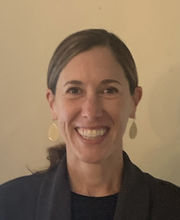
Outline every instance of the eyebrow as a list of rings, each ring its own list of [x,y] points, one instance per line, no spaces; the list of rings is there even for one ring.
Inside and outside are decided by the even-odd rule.
[[[105,84],[114,83],[122,84],[118,81],[113,79],[106,79],[102,81],[101,84]]]
[[[101,81],[101,84],[105,84],[114,83],[122,84],[118,81],[113,79],[105,79]],[[84,84],[80,81],[78,80],[70,80],[72,81],[68,81],[63,85],[65,86],[69,84],[80,85]]]
[[[78,85],[84,84],[80,81],[76,80],[70,80],[72,81],[68,81],[63,85],[65,86],[69,84],[73,84]]]

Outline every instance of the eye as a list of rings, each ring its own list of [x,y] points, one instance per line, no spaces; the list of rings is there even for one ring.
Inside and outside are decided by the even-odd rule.
[[[105,94],[114,94],[118,93],[118,89],[114,87],[110,87],[106,88],[103,92]]]
[[[77,87],[72,87],[68,89],[67,89],[66,93],[68,94],[72,94],[77,95],[81,94],[82,91],[81,88]]]

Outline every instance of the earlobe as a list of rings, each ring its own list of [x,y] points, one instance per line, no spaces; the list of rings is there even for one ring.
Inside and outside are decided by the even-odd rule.
[[[55,109],[55,96],[49,88],[46,93],[46,97],[50,107],[52,118],[54,120],[58,119],[57,118],[57,115]]]
[[[136,87],[133,96],[132,94],[133,104],[133,110],[130,115],[130,118],[135,118],[136,109],[142,97],[142,88],[138,86],[139,87]]]

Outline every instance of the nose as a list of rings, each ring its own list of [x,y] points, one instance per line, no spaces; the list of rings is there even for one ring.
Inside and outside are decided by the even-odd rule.
[[[82,109],[81,113],[83,117],[89,120],[94,120],[101,117],[103,114],[103,104],[101,98],[96,94],[91,94],[87,96],[86,96],[81,108]]]

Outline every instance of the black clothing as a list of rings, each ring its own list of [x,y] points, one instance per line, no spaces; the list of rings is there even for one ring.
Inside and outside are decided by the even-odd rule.
[[[113,220],[114,215],[115,211],[117,198],[118,194],[108,196],[100,197],[92,197],[80,195],[73,192],[71,194],[71,220]]]
[[[66,157],[65,155],[58,165],[58,166],[51,170],[41,174],[36,174],[19,178],[8,182],[0,186],[0,220],[71,220],[71,192],[66,163]],[[123,179],[122,188],[117,199],[116,208],[114,218],[114,220],[180,220],[180,188],[170,183],[155,178],[146,173],[144,173],[130,161],[126,153],[124,153],[123,156],[124,162]]]

